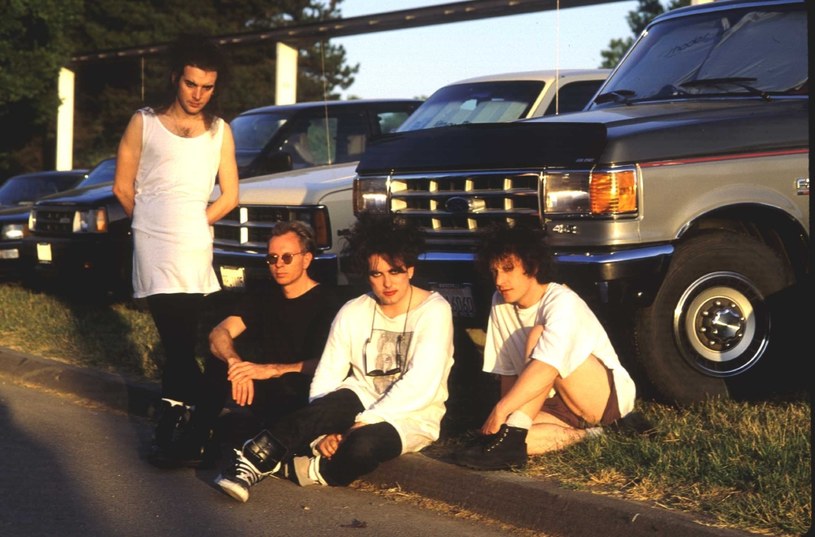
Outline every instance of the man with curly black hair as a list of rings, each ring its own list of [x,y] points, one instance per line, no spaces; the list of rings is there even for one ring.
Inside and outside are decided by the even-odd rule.
[[[551,255],[545,246],[542,230],[526,227],[497,226],[489,230],[480,248],[477,262],[491,275],[496,287],[492,302],[485,343],[483,371],[500,376],[501,396],[482,426],[479,441],[453,456],[458,464],[480,470],[497,470],[525,466],[527,456],[557,450],[602,432],[602,428],[632,411],[635,400],[635,385],[620,361],[602,325],[585,302],[567,286],[552,281]]]
[[[346,302],[333,321],[327,343],[310,387],[310,405],[287,416],[245,443],[241,450],[235,450],[235,460],[215,481],[227,494],[240,501],[248,501],[250,487],[270,475],[287,478],[302,486],[314,484],[344,486],[377,468],[379,464],[405,453],[418,451],[438,439],[448,393],[447,382],[453,361],[453,325],[451,307],[440,294],[412,285],[416,261],[423,249],[422,237],[416,229],[395,225],[390,219],[366,219],[357,222],[348,238],[347,253],[367,277],[371,291]]]

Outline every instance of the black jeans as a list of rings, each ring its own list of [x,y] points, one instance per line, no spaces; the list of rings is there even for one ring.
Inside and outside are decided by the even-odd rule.
[[[307,405],[311,377],[301,373],[288,373],[279,377],[264,380],[254,381],[254,399],[249,408],[253,414],[260,422],[262,427],[268,428],[282,417]],[[193,420],[198,425],[204,428],[210,428],[214,426],[220,413],[231,396],[231,383],[227,378],[228,367],[226,363],[209,354],[206,363],[200,393],[197,399]]]
[[[355,416],[364,409],[357,395],[349,389],[340,389],[315,400],[305,407],[281,419],[269,429],[270,434],[289,449],[288,457],[310,453],[309,444],[322,434],[343,433],[354,424]],[[399,435],[393,426],[385,422],[368,425],[356,429],[344,439],[337,451],[330,459],[322,458],[320,462],[320,473],[330,486],[346,486],[359,477],[375,470],[379,464],[397,457],[401,454],[402,444]]]
[[[202,374],[195,360],[195,351],[200,318],[204,303],[204,294],[194,294],[178,293],[176,294],[160,294],[148,296],[146,300],[151,314],[159,334],[166,358],[162,374],[162,397],[195,405]]]

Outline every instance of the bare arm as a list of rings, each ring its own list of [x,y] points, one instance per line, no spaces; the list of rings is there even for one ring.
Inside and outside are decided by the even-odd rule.
[[[141,113],[136,113],[132,117],[120,141],[117,153],[116,168],[114,177],[113,192],[123,207],[127,215],[132,218],[135,202],[135,182],[141,154],[142,130],[143,121]]]
[[[220,190],[220,195],[213,203],[209,204],[206,211],[209,224],[213,224],[230,212],[238,203],[239,180],[235,152],[234,140],[230,126],[225,122],[221,151],[221,155],[218,173],[218,179]]]
[[[209,347],[212,354],[217,358],[229,365],[233,363],[242,361],[234,346],[234,340],[247,329],[240,316],[229,316],[212,329],[209,335]]]

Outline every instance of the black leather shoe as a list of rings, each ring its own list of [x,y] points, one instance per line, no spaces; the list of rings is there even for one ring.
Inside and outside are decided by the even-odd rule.
[[[157,424],[154,432],[153,445],[156,449],[163,450],[168,449],[173,442],[177,440],[183,427],[188,423],[191,417],[191,413],[190,408],[182,404],[171,404],[163,399],[158,410],[159,414]]]
[[[525,467],[527,460],[526,429],[508,426],[504,423],[496,434],[485,436],[471,446],[452,456],[452,461],[457,464],[478,470],[501,470]]]
[[[148,455],[147,460],[153,465],[163,469],[186,468],[206,469],[214,468],[220,456],[220,447],[215,437],[214,430],[210,428],[199,429],[194,426],[187,426],[182,432],[179,438],[167,448],[160,448],[154,445]]]

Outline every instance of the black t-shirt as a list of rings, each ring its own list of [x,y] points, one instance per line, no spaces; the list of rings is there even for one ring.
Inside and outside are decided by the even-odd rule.
[[[319,284],[304,294],[294,299],[287,299],[275,282],[269,281],[267,285],[262,285],[243,297],[231,314],[241,317],[247,328],[246,334],[256,346],[251,353],[256,363],[293,363],[321,357],[333,319],[340,305],[334,291],[326,285]]]

